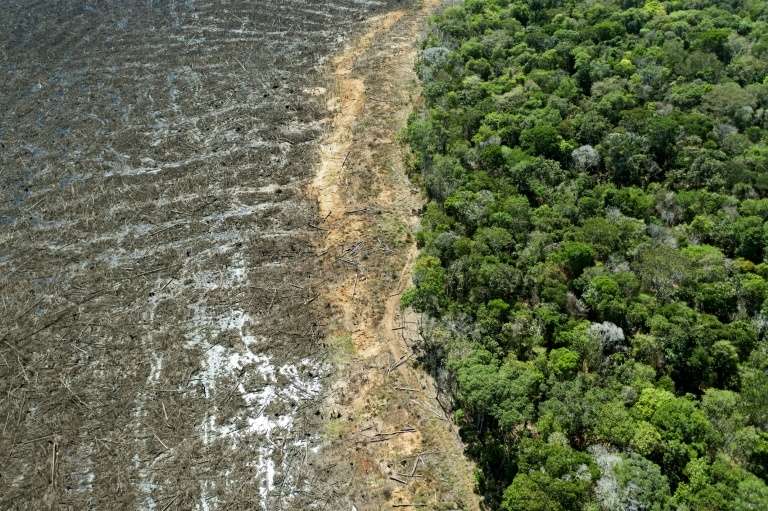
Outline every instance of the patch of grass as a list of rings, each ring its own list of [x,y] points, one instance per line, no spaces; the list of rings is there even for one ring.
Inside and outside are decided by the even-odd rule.
[[[375,236],[392,248],[398,248],[403,246],[411,239],[411,233],[409,228],[405,222],[396,215],[385,212],[375,226]]]
[[[348,362],[355,353],[355,346],[351,334],[347,333],[339,333],[341,334],[332,335],[329,339],[329,343],[333,351],[334,357],[337,363],[343,363]]]
[[[325,424],[324,435],[328,440],[337,439],[342,437],[349,431],[350,427],[350,422],[342,419],[331,419]]]

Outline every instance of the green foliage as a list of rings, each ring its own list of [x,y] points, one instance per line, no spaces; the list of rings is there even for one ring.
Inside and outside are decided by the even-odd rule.
[[[453,394],[461,434],[478,465],[478,484],[491,508],[556,510],[585,509],[768,509],[764,479],[768,474],[768,353],[765,342],[768,295],[768,8],[766,2],[698,0],[595,2],[587,0],[468,0],[437,15],[418,68],[424,83],[425,107],[411,117],[405,135],[429,199],[417,238],[422,253],[414,266],[413,283],[402,302],[432,317],[433,337],[426,335],[425,347]]]
[[[715,511],[725,510],[742,511],[764,509],[768,508],[768,486],[760,479],[724,458],[717,458],[711,463],[704,459],[692,460],[685,468],[688,481],[679,486],[673,498],[673,502],[677,509]]]
[[[464,420],[473,422],[477,427],[483,427],[491,421],[504,431],[513,432],[515,428],[533,420],[535,411],[533,404],[539,393],[540,386],[544,378],[542,373],[531,365],[511,359],[501,363],[486,351],[479,350],[453,364],[460,393],[459,398],[463,404]]]
[[[414,265],[414,274],[413,279],[416,286],[408,290],[403,296],[402,300],[405,305],[412,306],[421,310],[435,314],[439,313],[446,304],[445,287],[445,270],[441,267],[439,258],[428,256],[421,256]]]
[[[579,354],[566,348],[558,348],[550,351],[549,354],[549,368],[552,374],[559,378],[563,378],[571,376],[575,374],[580,358]]]
[[[560,145],[562,140],[554,127],[545,125],[541,125],[526,129],[521,132],[520,143],[521,147],[533,155],[539,155],[553,159],[558,159],[560,155]]]
[[[592,245],[580,242],[564,242],[558,251],[551,256],[552,260],[562,266],[572,279],[579,276],[584,269],[593,265],[595,256],[595,251]]]
[[[520,446],[518,473],[510,485],[504,492],[501,509],[505,511],[555,511],[580,510],[598,473],[597,467],[589,455],[576,451],[563,442],[553,441],[546,443],[539,441],[525,439]]]

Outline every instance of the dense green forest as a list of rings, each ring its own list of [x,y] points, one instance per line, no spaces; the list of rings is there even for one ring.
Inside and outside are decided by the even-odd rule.
[[[768,154],[768,3],[762,0],[468,0],[445,9],[433,22],[418,68],[424,87],[425,106],[412,116],[405,134],[412,149],[412,170],[429,194],[418,238],[421,253],[403,303],[427,314],[423,357],[455,399],[455,418],[478,469],[477,484],[489,507],[507,510],[768,510],[768,490]]]

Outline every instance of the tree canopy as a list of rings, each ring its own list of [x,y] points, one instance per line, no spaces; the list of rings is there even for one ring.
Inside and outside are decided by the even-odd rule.
[[[406,132],[415,178],[421,181],[429,197],[417,238],[421,251],[404,303],[428,315],[424,346],[455,398],[455,419],[478,466],[478,488],[492,508],[507,510],[702,510],[768,509],[768,348],[764,339],[768,323],[768,4],[758,0],[467,0],[436,15],[417,68],[424,85],[425,106],[411,116]]]

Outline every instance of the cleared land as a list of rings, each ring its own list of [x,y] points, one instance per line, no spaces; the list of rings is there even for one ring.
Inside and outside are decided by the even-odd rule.
[[[0,22],[0,194],[0,509],[117,509],[275,509],[325,503],[328,498],[314,482],[313,457],[321,442],[323,388],[333,369],[324,342],[325,321],[324,280],[316,248],[323,243],[315,203],[302,193],[313,175],[317,144],[328,124],[323,66],[360,21],[387,5],[347,0],[328,2],[84,2],[73,1],[6,4]]]
[[[332,106],[335,113],[331,130],[322,143],[319,170],[312,186],[318,199],[323,229],[327,229],[323,250],[325,274],[333,275],[326,288],[329,304],[329,342],[339,372],[325,403],[330,419],[324,428],[328,442],[323,451],[322,470],[339,504],[334,509],[376,510],[381,509],[478,509],[479,503],[473,492],[472,467],[462,455],[463,446],[451,424],[447,401],[439,401],[437,388],[431,378],[412,364],[421,354],[418,348],[418,316],[400,311],[400,296],[408,285],[416,249],[413,235],[423,199],[405,174],[407,156],[397,138],[419,97],[414,65],[427,17],[440,3],[429,1],[390,12],[370,20],[367,30],[331,62],[335,82]]]

